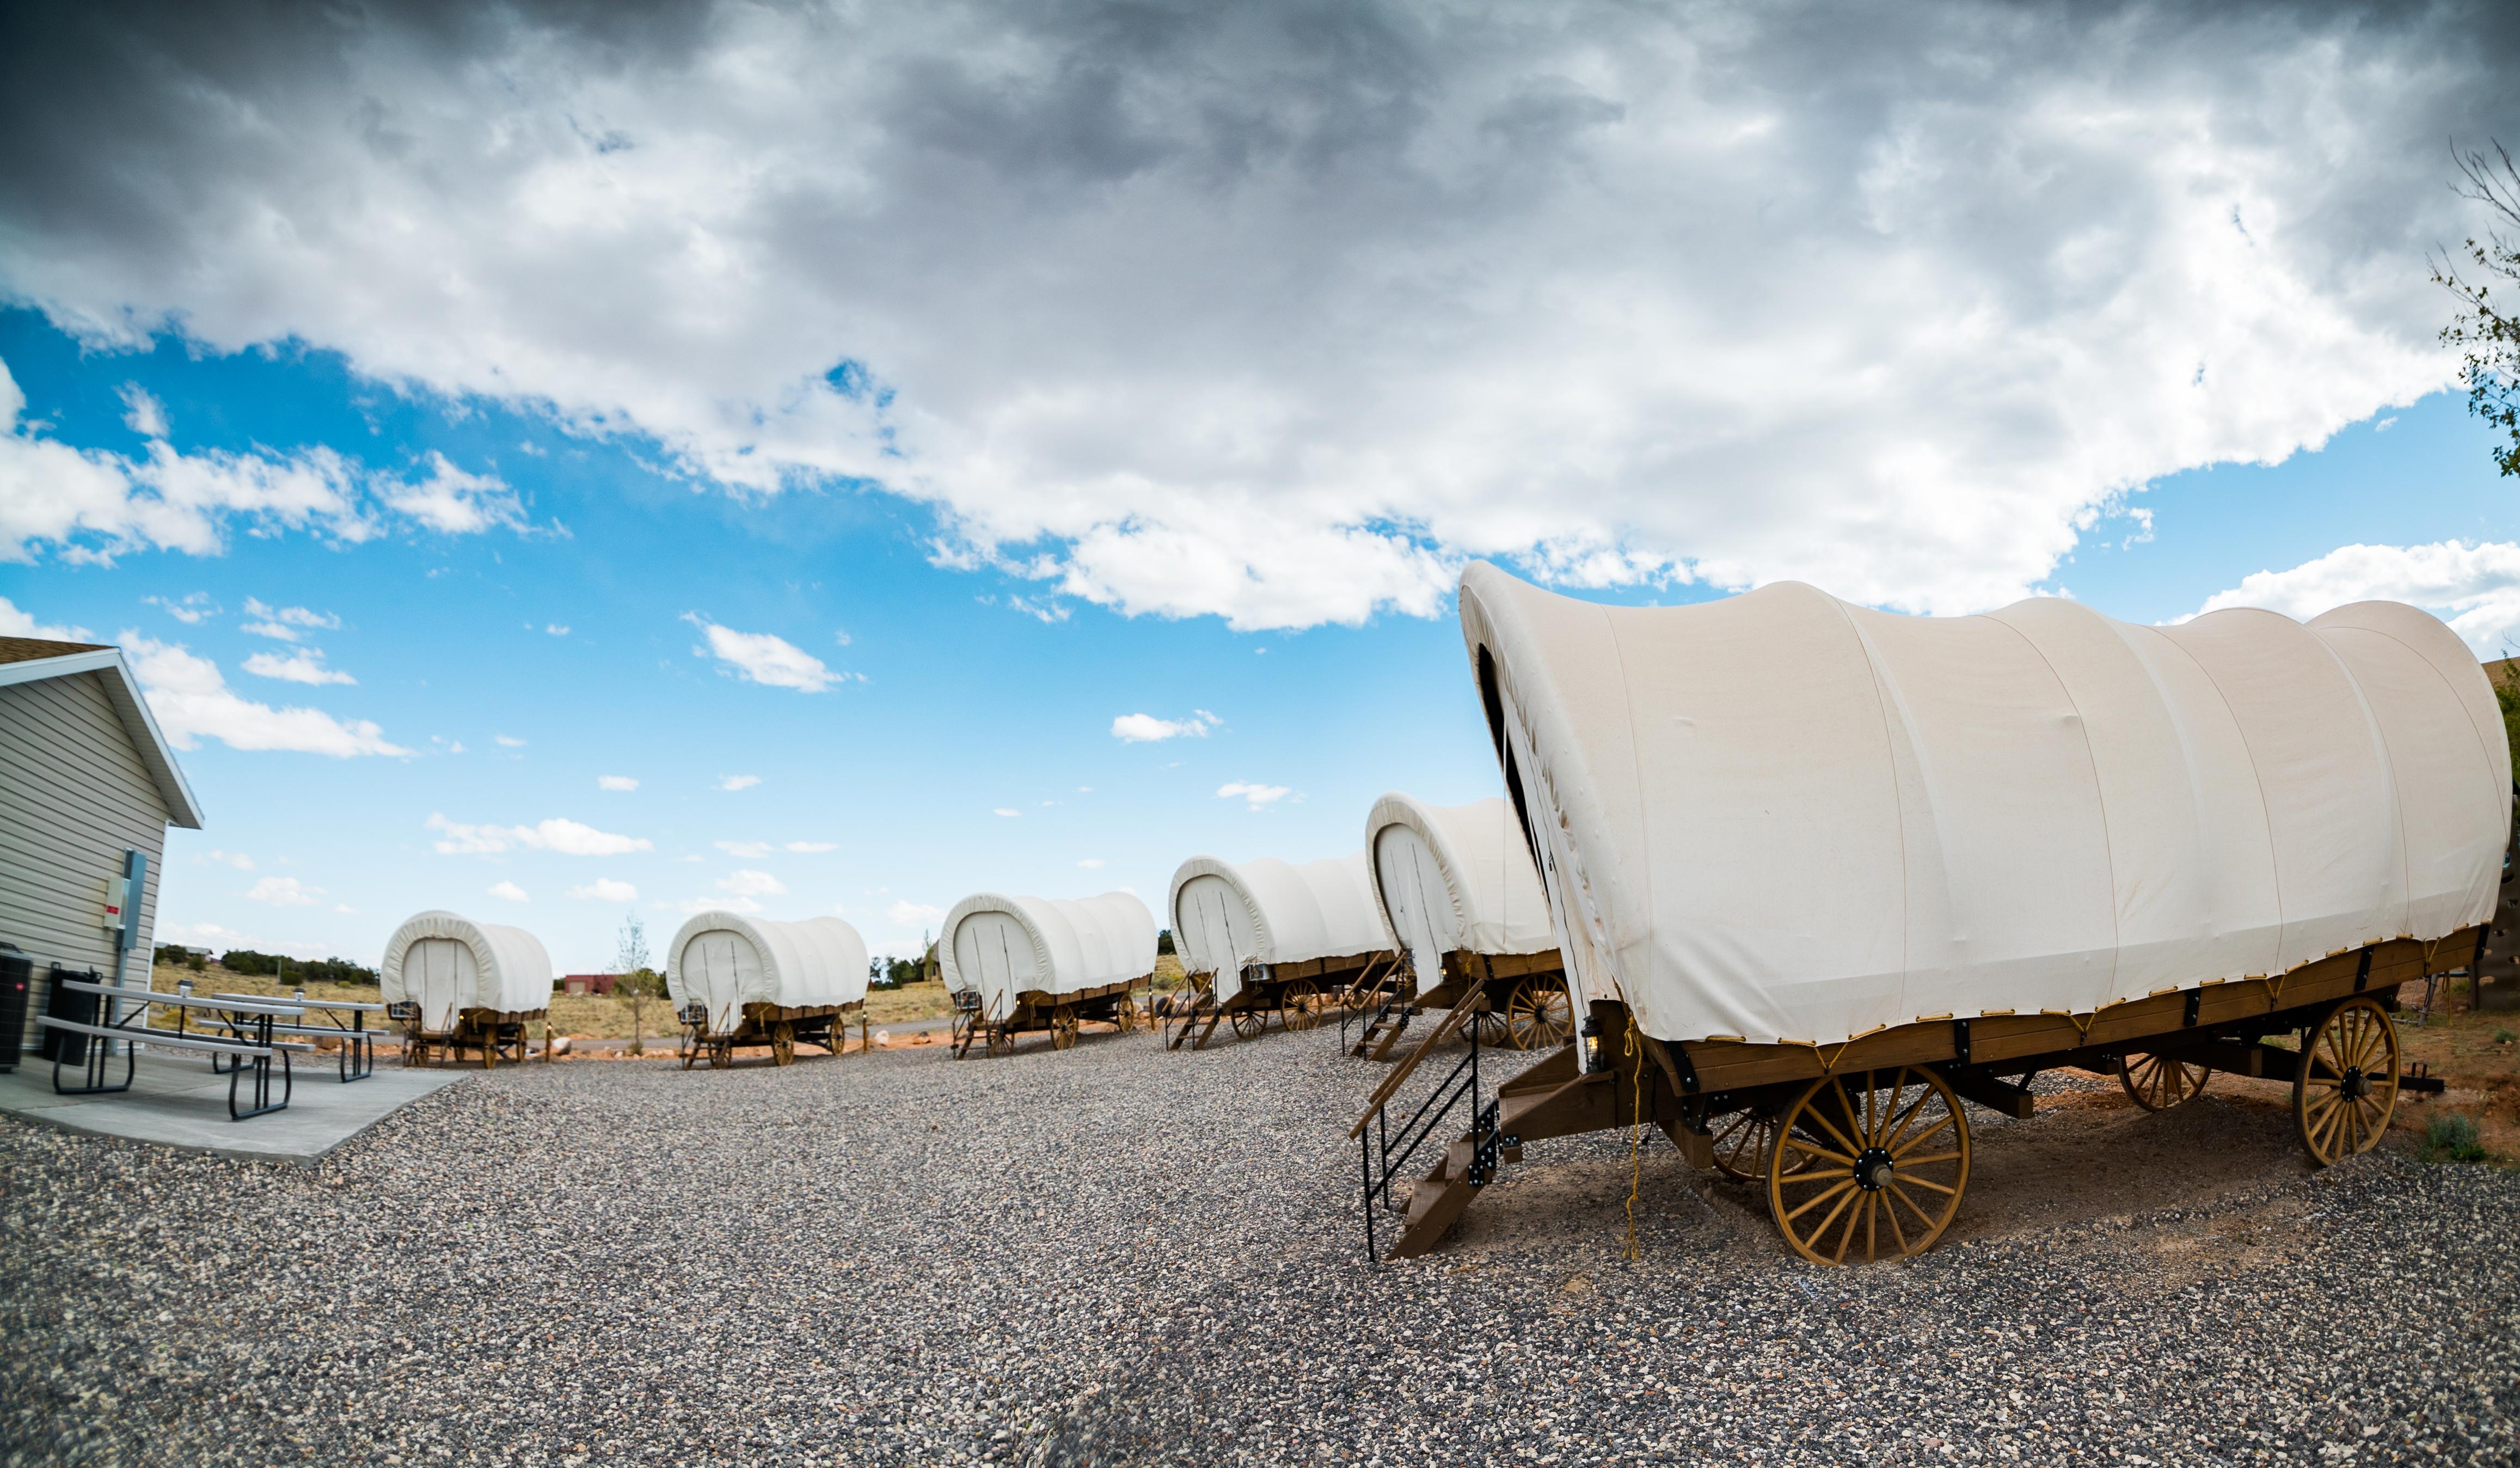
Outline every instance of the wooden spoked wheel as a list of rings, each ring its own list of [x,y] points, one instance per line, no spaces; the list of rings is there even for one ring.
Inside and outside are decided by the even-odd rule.
[[[2124,1091],[2143,1110],[2155,1112],[2171,1109],[2200,1094],[2213,1071],[2206,1065],[2146,1054],[2120,1057],[2117,1074]]]
[[[1717,1120],[1710,1131],[1715,1170],[1734,1181],[1764,1181],[1769,1169],[1769,1158],[1780,1122],[1776,1114],[1743,1109]],[[1797,1170],[1808,1166],[1811,1158],[1797,1152],[1792,1163]]]
[[[1061,1007],[1053,1012],[1050,1022],[1052,1047],[1056,1050],[1067,1050],[1077,1042],[1080,1026],[1079,1018],[1072,1008]]]
[[[712,1042],[710,1046],[710,1064],[713,1069],[732,1068],[734,1043],[732,1035]]]
[[[1919,1068],[1901,1068],[1826,1078],[1815,1082],[1782,1114],[1768,1161],[1768,1187],[1773,1215],[1790,1246],[1804,1258],[1825,1264],[1916,1255],[1930,1246],[1950,1224],[1965,1187],[1970,1156],[1969,1130],[1957,1097],[1939,1076]]]
[[[1131,996],[1122,995],[1114,1010],[1112,1020],[1120,1033],[1131,1033],[1139,1028],[1139,1014],[1134,1000]]]
[[[1517,985],[1508,1002],[1505,1020],[1508,1043],[1527,1051],[1555,1047],[1572,1037],[1574,1029],[1571,1001],[1562,982],[1554,979],[1525,978]]]
[[[1254,1007],[1246,1007],[1234,1010],[1231,1014],[1232,1027],[1238,1037],[1245,1038],[1255,1037],[1265,1031],[1268,1020],[1268,1011]]]
[[[985,1024],[986,1054],[993,1058],[1012,1054],[1015,1047],[1014,1035],[1011,1027],[1003,1024]]]
[[[2337,1005],[2304,1037],[2302,1062],[2294,1085],[2294,1109],[2300,1137],[2316,1164],[2323,1168],[2372,1147],[2388,1128],[2399,1090],[2401,1055],[2393,1018],[2371,997],[2362,995]]]
[[[786,1067],[793,1063],[795,1056],[794,1028],[791,1021],[780,1021],[773,1025],[770,1039],[770,1046],[774,1063],[777,1067]]]
[[[1311,981],[1296,981],[1286,986],[1282,996],[1282,1016],[1284,1029],[1297,1032],[1311,1031],[1321,1023],[1320,1007],[1324,1002],[1319,986]]]

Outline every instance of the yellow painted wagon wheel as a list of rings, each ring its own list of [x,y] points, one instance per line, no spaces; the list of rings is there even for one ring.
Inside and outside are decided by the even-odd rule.
[[[1265,1031],[1268,1019],[1268,1011],[1254,1007],[1244,1007],[1231,1011],[1231,1024],[1237,1035],[1242,1038],[1255,1037]]]
[[[1966,1183],[1970,1155],[1969,1128],[1957,1097],[1939,1076],[1928,1070],[1908,1067],[1826,1078],[1812,1083],[1783,1115],[1768,1164],[1768,1188],[1773,1215],[1790,1246],[1804,1258],[1825,1264],[1918,1255],[1940,1237],[1955,1215]]]
[[[2155,1112],[2171,1109],[2200,1094],[2212,1073],[2210,1066],[2153,1055],[2120,1056],[2117,1074],[2124,1091],[2143,1110]]]
[[[1005,1024],[991,1023],[985,1025],[987,1055],[993,1058],[1012,1054],[1015,1046],[1014,1036],[1011,1028]]]
[[[1516,1048],[1528,1051],[1554,1047],[1572,1037],[1574,1031],[1571,1002],[1561,980],[1527,977],[1516,986],[1508,1003],[1506,1018],[1507,1040]]]
[[[2392,1017],[2372,997],[2362,995],[2338,1004],[2305,1036],[2302,1061],[2294,1085],[2294,1109],[2300,1137],[2317,1165],[2325,1167],[2372,1147],[2388,1128],[2399,1090],[2401,1064],[2399,1040]]]
[[[474,1037],[478,1042],[484,1071],[495,1070],[497,1063],[497,1050],[495,1034],[476,1033]]]
[[[1315,1028],[1321,1023],[1320,1006],[1323,1002],[1319,986],[1311,981],[1296,981],[1287,985],[1282,994],[1282,1018],[1285,1029],[1302,1032]]]
[[[1056,1050],[1067,1050],[1075,1044],[1079,1035],[1080,1022],[1074,1010],[1068,1007],[1062,1007],[1054,1011],[1050,1022],[1052,1046]]]
[[[774,1063],[777,1067],[785,1067],[792,1064],[795,1057],[793,1022],[788,1021],[774,1022],[770,1037],[770,1046]]]
[[[1139,1027],[1139,1012],[1133,995],[1123,993],[1114,1011],[1113,1021],[1121,1033],[1134,1032]]]

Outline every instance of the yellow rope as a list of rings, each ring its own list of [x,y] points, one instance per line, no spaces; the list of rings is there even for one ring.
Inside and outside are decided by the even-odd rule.
[[[1641,1193],[1641,1152],[1643,1122],[1642,1103],[1643,1069],[1640,1032],[1633,1014],[1629,1011],[1625,1052],[1630,1060],[1635,1077],[1632,1100],[1632,1189],[1626,1204],[1627,1231],[1624,1258],[1633,1262],[1641,1258],[1635,1216]]]

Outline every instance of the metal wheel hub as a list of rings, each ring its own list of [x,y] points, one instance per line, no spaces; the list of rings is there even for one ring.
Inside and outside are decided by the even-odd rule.
[[[1892,1156],[1885,1150],[1877,1147],[1866,1149],[1858,1155],[1853,1170],[1854,1179],[1858,1186],[1868,1192],[1877,1192],[1887,1187],[1893,1179],[1894,1166]]]
[[[2339,1087],[2341,1094],[2348,1100],[2360,1100],[2369,1095],[2372,1089],[2370,1078],[2358,1068],[2347,1068],[2344,1073]]]

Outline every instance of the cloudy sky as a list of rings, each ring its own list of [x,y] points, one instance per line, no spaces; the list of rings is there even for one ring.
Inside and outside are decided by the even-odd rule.
[[[2451,190],[2452,147],[2520,142],[2520,20],[2508,6],[1645,5],[1375,5],[14,6],[0,31],[0,631],[71,630],[126,646],[205,802],[210,828],[172,845],[161,938],[371,956],[407,912],[440,904],[533,927],[568,968],[600,964],[625,912],[668,933],[696,903],[847,916],[879,947],[903,949],[967,891],[1159,893],[1183,855],[1337,855],[1383,789],[1469,801],[1496,787],[1451,617],[1459,566],[1484,556],[1575,594],[1631,602],[1695,601],[1788,576],[1897,611],[1952,616],[2057,593],[2146,622],[2245,602],[2305,616],[2371,594],[2431,606],[2486,653],[2520,638],[2520,512],[2455,394],[2425,257],[2486,223]]]

